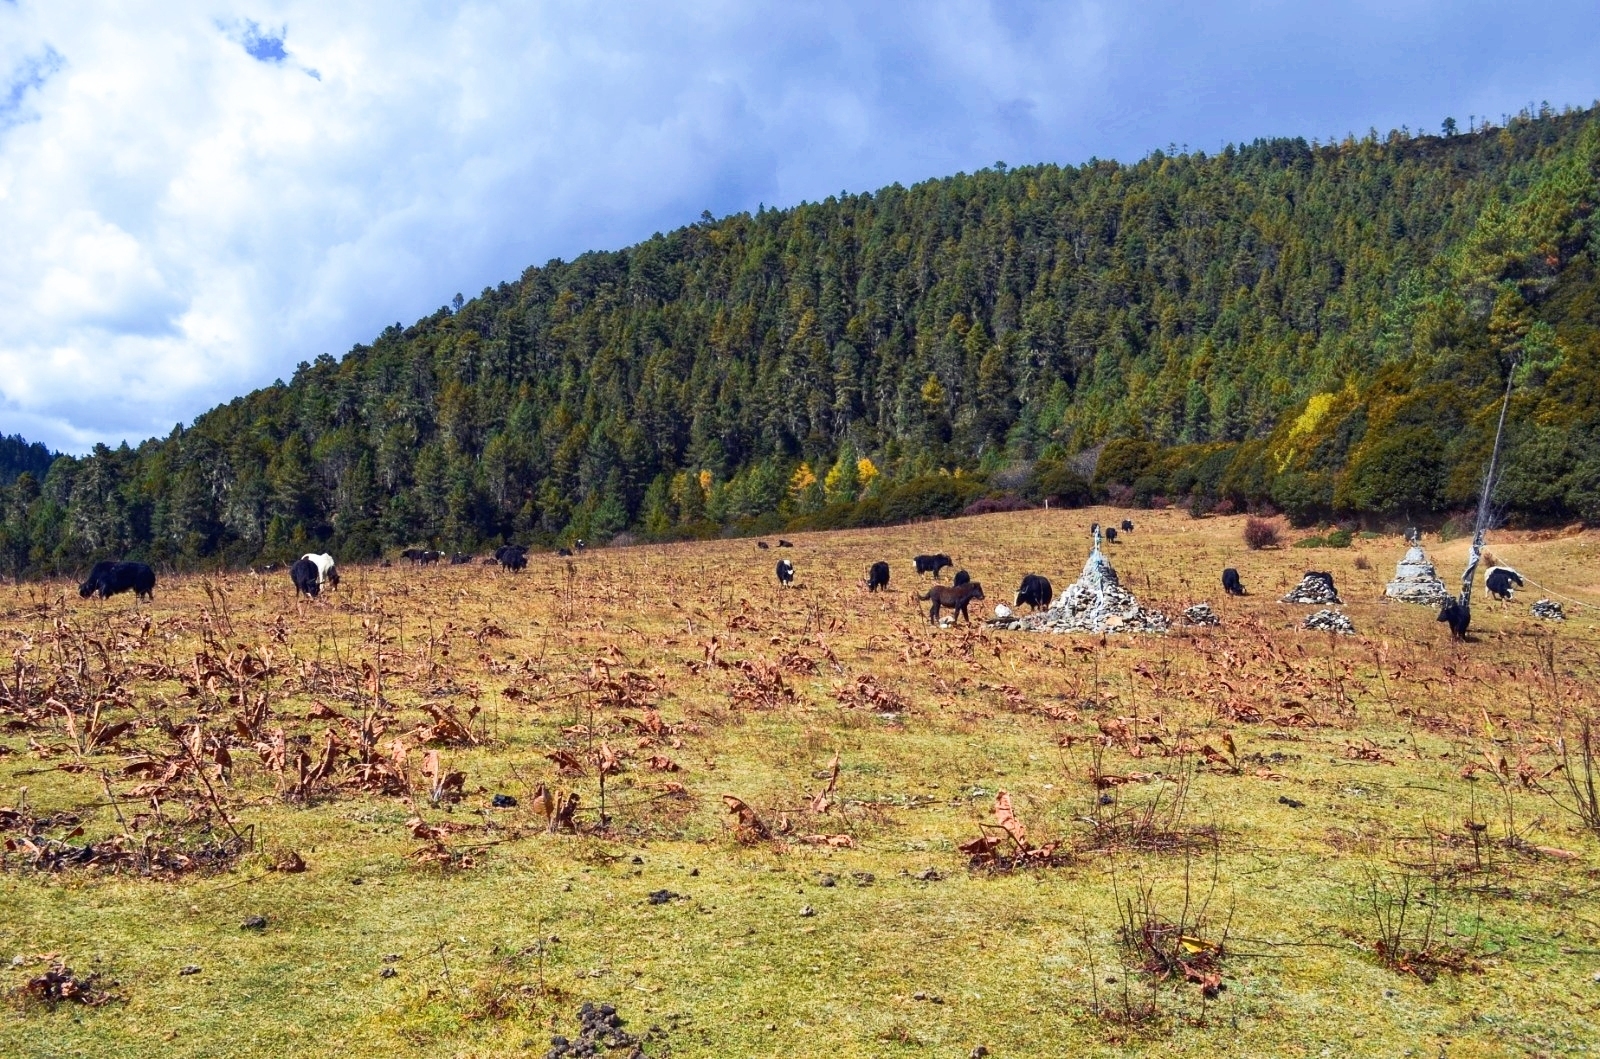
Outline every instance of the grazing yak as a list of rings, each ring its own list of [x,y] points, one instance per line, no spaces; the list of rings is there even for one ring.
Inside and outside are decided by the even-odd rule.
[[[318,597],[321,588],[320,571],[317,565],[308,558],[303,558],[296,561],[290,566],[289,573],[297,593],[314,599]]]
[[[527,566],[526,546],[512,544],[508,544],[497,548],[494,554],[494,558],[502,567],[514,571],[521,571]]]
[[[952,584],[958,587],[967,584],[971,582],[970,574],[964,569],[957,571],[953,578]]]
[[[941,608],[949,609],[971,624],[971,620],[967,610],[969,604],[974,600],[981,600],[985,598],[981,583],[969,582],[960,586],[935,586],[917,599],[931,602],[929,617],[930,624],[938,624]]]
[[[780,538],[777,543],[777,547],[782,548],[793,548],[794,546],[792,542]]]
[[[419,566],[437,563],[443,557],[443,553],[435,550],[411,548],[403,551],[400,556]]]
[[[565,547],[561,547],[557,549],[557,557],[567,557],[569,558],[574,556],[574,552],[570,549]]]
[[[340,579],[334,558],[328,553],[307,553],[301,557],[315,564],[318,570],[318,580],[319,586],[325,584],[334,588],[338,587]]]
[[[1224,569],[1222,573],[1222,584],[1227,594],[1235,596],[1243,596],[1247,594],[1243,587],[1237,569],[1229,567]]]
[[[888,563],[884,561],[877,561],[870,566],[867,584],[869,591],[874,592],[880,589],[888,589],[890,582],[890,568]]]
[[[795,573],[793,563],[786,559],[777,561],[775,570],[776,578],[781,586],[791,586],[794,580]]]
[[[1114,527],[1107,526],[1104,531],[1106,542],[1114,544],[1118,542],[1118,530]]]
[[[1488,593],[1496,600],[1507,601],[1513,599],[1513,585],[1517,588],[1523,587],[1523,580],[1518,572],[1511,568],[1496,566],[1488,571],[1485,582]]]
[[[452,553],[449,558],[450,565],[462,565],[470,563],[472,556],[465,553]]]
[[[763,540],[759,540],[756,542],[758,549],[763,550],[769,549],[769,545]]]
[[[146,564],[137,562],[124,562],[105,560],[96,564],[80,587],[80,597],[86,598],[97,593],[101,599],[128,591],[134,591],[137,598],[152,600],[156,577],[152,568]]]
[[[1014,606],[1019,607],[1027,605],[1035,611],[1049,607],[1053,599],[1053,588],[1048,578],[1032,573],[1025,575],[1014,599]]]
[[[1131,520],[1125,519],[1121,521],[1121,530],[1126,533],[1134,531],[1134,524]]]
[[[1454,641],[1465,641],[1468,628],[1470,624],[1470,608],[1462,604],[1458,599],[1450,598],[1443,603],[1436,620],[1447,623]]]
[[[932,573],[937,580],[942,569],[954,565],[950,557],[944,554],[929,554],[914,556],[913,561],[916,574]]]

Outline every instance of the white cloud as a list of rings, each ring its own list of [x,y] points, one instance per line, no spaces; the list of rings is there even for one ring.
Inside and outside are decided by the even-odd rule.
[[[925,178],[988,164],[1137,154],[1166,142],[1170,124],[1190,114],[1196,143],[1227,122],[1185,105],[1166,68],[1191,44],[1168,18],[1092,2],[765,3],[724,0],[672,3],[491,2],[334,5],[293,0],[126,0],[91,10],[53,0],[0,5],[0,428],[77,451],[98,440],[140,439],[293,369],[293,364],[355,343],[553,257],[626,244],[699,216]],[[1210,57],[1205,81],[1225,109],[1249,89],[1248,54]],[[1230,136],[1327,130],[1262,127],[1259,115]],[[1226,40],[1226,20],[1205,32]]]

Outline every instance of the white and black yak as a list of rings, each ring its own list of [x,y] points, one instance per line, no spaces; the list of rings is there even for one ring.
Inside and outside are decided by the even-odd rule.
[[[793,584],[795,573],[793,563],[785,558],[777,562],[775,570],[776,578],[781,586],[789,586]]]
[[[1509,601],[1513,598],[1514,588],[1523,588],[1523,580],[1518,572],[1508,567],[1497,566],[1489,568],[1485,580],[1486,589],[1492,598],[1502,601]]]

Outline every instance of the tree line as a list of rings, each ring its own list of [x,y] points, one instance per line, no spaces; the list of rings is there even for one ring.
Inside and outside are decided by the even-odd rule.
[[[1499,498],[1507,518],[1600,521],[1600,109],[1540,110],[1461,133],[1449,122],[1438,136],[1396,132],[1325,144],[1280,138],[1193,154],[1156,151],[1140,161],[1009,167],[697,222],[623,250],[552,261],[348,351],[299,364],[294,376],[210,410],[166,437],[27,466],[0,493],[0,561],[13,576],[76,569],[101,556],[127,556],[178,566],[280,559],[314,548],[358,560],[416,544],[471,551],[499,543],[668,537],[877,522],[1094,496],[1208,509],[1271,504],[1298,519],[1436,519],[1474,498],[1507,373],[1516,374],[1509,462]]]

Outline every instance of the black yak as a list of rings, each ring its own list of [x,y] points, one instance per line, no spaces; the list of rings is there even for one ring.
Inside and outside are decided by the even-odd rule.
[[[927,554],[914,556],[913,561],[916,574],[932,573],[937,580],[942,569],[954,565],[950,557],[944,554]]]
[[[120,562],[106,560],[96,564],[85,581],[80,586],[80,597],[88,597],[97,593],[103,599],[128,591],[134,591],[137,598],[152,599],[156,577],[152,568],[146,564],[135,562]]]
[[[970,582],[959,586],[934,586],[926,594],[919,596],[919,600],[931,602],[929,620],[931,624],[938,624],[941,609],[945,607],[971,624],[971,620],[967,610],[969,604],[974,600],[981,600],[985,598],[981,583]]]
[[[769,549],[769,545],[763,540],[758,540],[756,543],[758,549],[765,550]]]
[[[1108,543],[1118,543],[1118,531],[1116,528],[1107,526],[1104,531],[1105,538]]]
[[[494,557],[502,567],[514,571],[520,571],[527,566],[526,546],[513,544],[507,544],[496,549]]]
[[[870,567],[867,585],[870,591],[875,592],[881,588],[888,589],[890,581],[890,568],[888,563],[884,561],[877,561]]]
[[[1237,569],[1229,567],[1224,569],[1222,573],[1222,584],[1227,594],[1237,596],[1243,596],[1247,594],[1243,587]]]
[[[449,558],[450,565],[462,565],[470,563],[472,557],[470,554],[462,553],[452,553]]]
[[[779,539],[777,543],[777,547],[782,548],[793,548],[794,546],[792,542],[784,539]]]
[[[574,553],[571,549],[563,547],[557,548],[557,557],[573,557]]]
[[[1452,640],[1465,642],[1470,620],[1470,607],[1462,604],[1458,599],[1450,598],[1443,603],[1436,620],[1447,623],[1450,629]]]
[[[787,586],[792,585],[794,578],[794,566],[789,560],[784,559],[777,562],[775,570],[776,576],[780,586]]]
[[[955,574],[952,581],[953,586],[958,587],[970,583],[971,579],[970,574],[964,568]]]
[[[316,564],[308,558],[301,558],[290,565],[289,574],[297,593],[303,594],[314,599],[319,595],[321,587],[320,572]]]
[[[1121,530],[1124,532],[1132,532],[1134,529],[1134,524],[1131,520],[1123,519],[1121,525]]]
[[[1043,576],[1030,573],[1024,577],[1014,599],[1014,606],[1018,607],[1027,605],[1034,610],[1048,607],[1053,599],[1053,589],[1050,581]]]
[[[1486,576],[1485,582],[1488,593],[1495,599],[1507,602],[1513,598],[1513,585],[1518,588],[1523,587],[1523,580],[1513,568],[1496,566],[1490,569]]]

